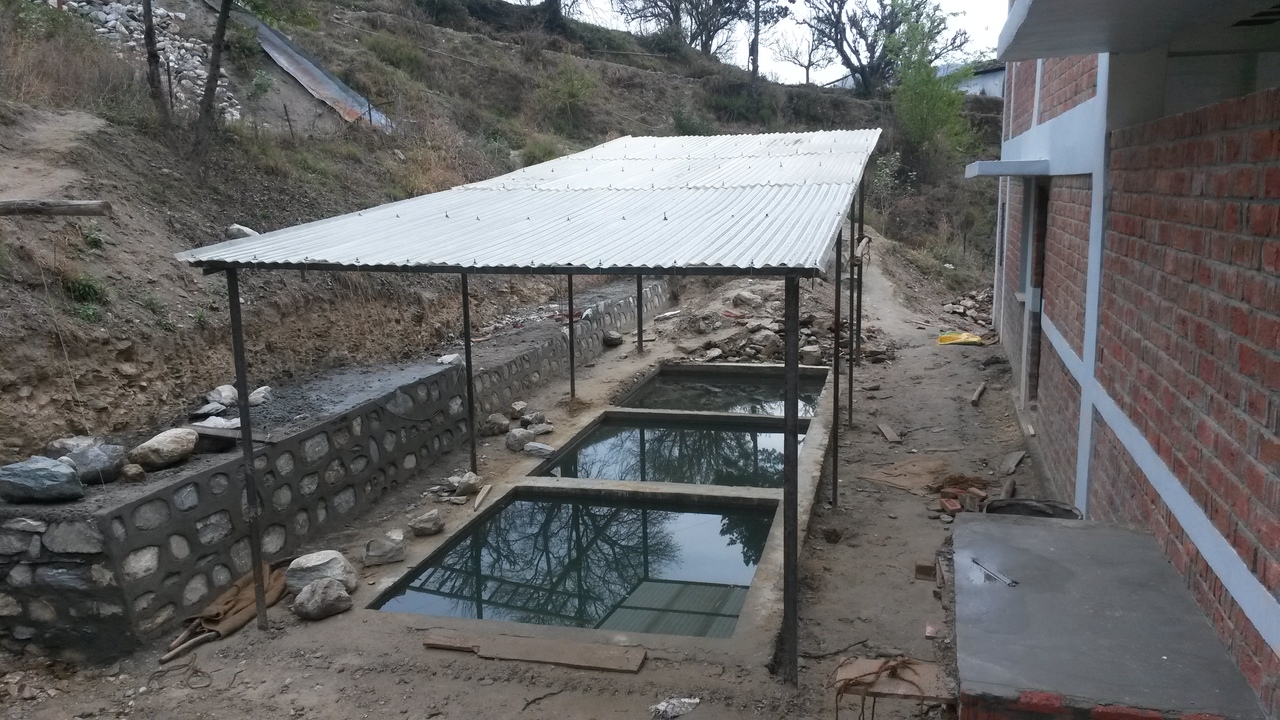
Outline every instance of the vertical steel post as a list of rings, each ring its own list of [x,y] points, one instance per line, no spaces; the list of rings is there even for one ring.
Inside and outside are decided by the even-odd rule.
[[[799,279],[788,275],[785,280],[785,299],[784,322],[785,327],[784,438],[784,485],[783,500],[784,540],[784,597],[781,654],[781,667],[783,680],[794,685],[798,682],[798,441],[799,360],[798,353],[799,329]]]
[[[834,301],[834,332],[836,340],[832,360],[833,390],[833,401],[831,435],[830,444],[832,453],[831,494],[831,503],[834,508],[838,501],[839,469],[839,447],[838,449],[840,410],[840,369],[841,351],[839,337],[841,330],[841,307],[842,303],[841,288],[843,231],[837,237],[835,260]]]
[[[859,254],[857,269],[857,290],[856,319],[857,331],[855,335],[856,341],[856,363],[860,366],[862,361],[861,338],[864,267],[863,257]],[[859,189],[858,229],[858,241],[859,245],[866,237],[864,227],[866,191],[865,182],[860,182]]]
[[[468,275],[462,272],[461,276],[464,348],[464,354],[468,419],[468,435],[470,450],[470,468],[473,473],[478,472],[477,451],[477,442],[475,425],[474,379],[473,375],[469,288]]]
[[[235,383],[240,424],[241,445],[245,472],[245,488],[248,507],[246,519],[249,527],[249,540],[251,560],[253,567],[255,601],[257,613],[257,627],[264,632],[269,629],[266,615],[265,586],[259,519],[260,497],[253,462],[253,442],[248,400],[247,364],[244,345],[237,269],[227,269],[227,283],[234,361],[236,377]]]
[[[637,316],[637,354],[644,354],[643,322],[644,308],[643,302],[644,300],[643,289],[643,275],[636,275],[636,294]]]
[[[861,224],[855,233],[854,225],[856,218],[856,198],[850,208],[850,227],[851,231],[849,260],[850,264],[850,283],[848,305],[848,321],[850,328],[848,368],[849,368],[849,380],[847,388],[847,421],[851,426],[853,421],[854,387],[853,381],[855,358],[855,343],[859,342],[860,332],[859,316],[855,311],[855,300],[856,288],[852,285],[855,281],[854,272],[854,266],[860,266],[860,259],[857,253],[857,246],[860,241],[861,233]]]
[[[576,340],[574,320],[573,274],[568,274],[567,279],[568,323],[569,353],[568,357],[569,361],[570,387],[571,399],[576,399]]]

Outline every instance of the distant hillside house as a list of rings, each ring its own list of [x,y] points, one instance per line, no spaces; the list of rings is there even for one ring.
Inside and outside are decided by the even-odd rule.
[[[982,66],[974,72],[973,76],[959,83],[957,87],[964,93],[970,95],[1003,98],[1004,92],[1006,67],[1002,64]],[[854,85],[851,76],[847,75],[826,85],[830,87],[837,87],[847,89],[853,89]],[[938,67],[939,73],[944,76],[955,72],[965,66],[954,64],[945,64]]]

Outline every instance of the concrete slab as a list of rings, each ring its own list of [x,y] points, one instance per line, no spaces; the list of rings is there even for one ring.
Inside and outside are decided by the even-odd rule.
[[[1112,704],[1169,713],[1204,713],[1230,718],[1264,718],[1259,703],[1189,592],[1152,537],[1133,531],[1096,523],[966,513],[957,518],[954,537],[958,669],[962,696],[982,696],[984,705],[1001,698],[1016,700],[1024,690],[1064,695],[1067,706],[1081,708]]]

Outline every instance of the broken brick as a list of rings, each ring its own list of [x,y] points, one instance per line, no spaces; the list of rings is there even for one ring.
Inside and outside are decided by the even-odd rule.
[[[961,504],[958,500],[951,498],[943,498],[941,502],[943,511],[953,516],[963,511],[963,508]]]

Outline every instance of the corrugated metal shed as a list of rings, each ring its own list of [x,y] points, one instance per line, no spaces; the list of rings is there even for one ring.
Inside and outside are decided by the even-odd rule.
[[[871,130],[700,137],[625,137],[585,151],[488,180],[354,213],[177,254],[179,260],[212,269],[237,267],[500,273],[601,273],[651,271],[813,275],[822,269],[881,131]]]

